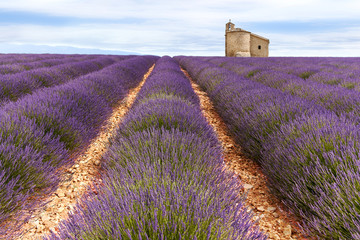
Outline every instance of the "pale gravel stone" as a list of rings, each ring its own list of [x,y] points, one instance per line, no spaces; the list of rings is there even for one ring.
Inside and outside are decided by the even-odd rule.
[[[277,208],[275,207],[269,207],[268,206],[267,211],[271,213],[275,212]]]
[[[265,211],[265,207],[264,206],[261,206],[257,207],[257,210],[261,212],[264,212]]]
[[[292,232],[292,228],[291,225],[287,225],[284,229],[283,232],[285,236],[290,237],[291,237]]]
[[[243,186],[245,190],[248,190],[253,188],[253,185],[249,184],[244,184]]]

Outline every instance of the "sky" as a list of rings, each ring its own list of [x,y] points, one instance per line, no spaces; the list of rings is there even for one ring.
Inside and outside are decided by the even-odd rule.
[[[354,0],[211,0],[66,0],[0,0],[0,53],[70,53],[93,54],[141,54],[162,55],[225,56],[225,24],[230,20],[238,27],[270,39],[269,56],[305,56],[360,57],[360,0]]]

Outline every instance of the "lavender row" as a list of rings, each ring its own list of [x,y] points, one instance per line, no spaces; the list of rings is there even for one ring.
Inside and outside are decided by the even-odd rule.
[[[61,84],[69,81],[77,77],[99,70],[116,62],[117,60],[112,57],[104,56],[100,56],[92,60],[66,63],[51,67],[46,67],[23,72],[16,74],[0,76],[0,104],[2,105],[10,101],[16,101],[21,97],[43,87],[48,87]]]
[[[349,118],[353,118],[357,123],[360,123],[359,116],[360,118],[360,96],[358,92],[347,89],[312,81],[304,80],[298,77],[272,71],[266,71],[254,75],[251,79],[261,82],[269,86],[274,87],[283,91],[299,97],[311,100],[324,107],[335,112],[338,115],[346,114]]]
[[[277,58],[247,59],[241,59],[237,58],[229,59],[219,57],[217,58],[202,58],[204,60],[223,66],[244,76],[248,75],[252,75],[255,73],[269,70],[291,75],[300,77],[309,81],[313,81],[354,90],[359,91],[360,77],[360,58],[283,58],[275,57]]]
[[[360,207],[360,177],[358,164],[360,144],[360,136],[357,130],[358,126],[347,118],[339,116],[315,103],[264,85],[246,78],[199,58],[183,57],[175,57],[208,94],[214,103],[215,107],[230,129],[244,152],[247,156],[259,162],[269,179],[271,189],[294,213],[302,217],[304,230],[316,238],[321,239],[358,239],[360,235]]]
[[[236,72],[245,74],[252,73],[248,71],[251,67],[254,72],[265,70],[272,70],[295,75],[305,79],[317,73],[324,72],[339,74],[344,74],[344,76],[355,78],[359,78],[359,70],[360,58],[335,58],[313,57],[284,57],[262,58],[235,58],[213,57],[203,57],[202,60],[226,67]]]
[[[78,55],[80,56],[72,55],[64,55],[64,57],[60,58],[54,58],[36,61],[30,62],[26,62],[10,64],[0,65],[0,75],[20,73],[21,72],[44,67],[50,67],[66,63],[71,63],[85,61],[89,61],[95,59],[99,57],[98,55]],[[110,59],[113,59],[115,63],[116,62],[133,57],[132,55],[123,55],[115,56],[107,55],[106,57]]]
[[[252,80],[263,83],[268,86],[314,102],[319,105],[325,108],[335,112],[338,116],[345,115],[350,119],[358,124],[360,123],[360,96],[358,91],[353,91],[360,85],[360,62],[358,58],[290,58],[280,58],[248,60],[221,58],[205,58],[206,61],[217,64]],[[340,81],[336,76],[348,76],[347,80],[343,79]],[[329,78],[328,83],[323,83],[321,79],[325,78]],[[332,81],[340,83],[332,85]],[[292,71],[290,64],[294,64]],[[341,83],[348,88],[341,87]],[[316,59],[320,62],[316,64]],[[251,66],[247,64],[251,62]]]
[[[357,91],[313,81],[306,79],[306,80],[294,75],[271,70],[266,70],[255,74],[249,79],[260,82],[266,85],[305,99],[312,101],[321,106],[334,112],[339,116],[344,115],[351,119],[358,124],[360,123],[360,96]]]
[[[201,59],[226,68],[247,77],[254,75],[256,73],[265,71],[274,72],[278,72],[278,74],[282,74],[291,78],[295,76],[299,77],[308,81],[313,81],[335,86],[337,86],[358,91],[360,90],[360,58],[278,58],[247,59],[231,58],[233,59],[219,57],[215,58],[208,58],[210,57]]]
[[[256,229],[251,221],[251,214],[246,211],[243,197],[239,196],[240,186],[233,175],[224,171],[220,145],[215,134],[201,113],[198,100],[188,80],[181,71],[178,64],[168,57],[164,57],[157,61],[155,68],[140,91],[136,101],[113,137],[108,151],[104,157],[102,186],[98,195],[90,194],[77,206],[67,221],[61,223],[59,234],[54,233],[46,239],[265,239],[265,236]]]
[[[310,76],[308,80],[315,81],[321,83],[342,87],[347,89],[354,90],[358,92],[360,92],[360,79],[358,78],[360,74],[355,77],[356,76],[352,74],[354,73],[335,73],[323,72],[319,72]]]
[[[43,67],[50,67],[65,63],[76,62],[94,59],[97,57],[93,55],[90,55],[86,56],[65,56],[61,58],[57,58],[43,59],[35,61],[24,62],[18,63],[6,64],[0,65],[0,75],[11,74],[19,73],[21,72],[30,70]]]
[[[7,64],[21,63],[26,62],[30,62],[48,59],[53,59],[57,58],[60,59],[65,57],[74,56],[86,56],[84,55],[80,55],[74,54],[70,55],[58,54],[0,54],[0,65]]]
[[[152,56],[141,56],[128,59],[96,72],[87,75],[65,84],[40,90],[17,101],[4,105],[0,113],[0,178],[0,225],[9,224],[12,228],[10,219],[21,220],[22,216],[18,214],[20,209],[26,212],[35,208],[37,198],[53,191],[57,186],[61,177],[59,170],[72,163],[73,159],[82,148],[87,145],[98,132],[101,126],[111,113],[113,106],[125,97],[129,89],[140,82],[144,74],[157,58]]]

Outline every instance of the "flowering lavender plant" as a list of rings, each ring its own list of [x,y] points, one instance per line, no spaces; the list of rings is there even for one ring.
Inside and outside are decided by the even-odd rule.
[[[335,84],[328,84],[315,81],[316,76],[325,76],[320,72],[329,72],[339,74],[342,70],[352,72],[344,74],[350,78],[354,78],[359,59],[326,59],[317,58],[305,59],[301,58],[247,59],[220,58],[214,59],[204,59],[193,57],[176,57],[183,67],[196,74],[195,80],[205,89],[246,154],[259,162],[269,178],[273,192],[277,194],[291,210],[303,218],[303,228],[316,238],[325,239],[358,239],[360,231],[359,220],[359,152],[358,115],[359,97],[357,92],[343,88]],[[225,68],[236,72],[239,63],[240,73],[232,77],[230,73],[223,74]],[[256,68],[255,74],[243,74]],[[215,65],[223,65],[223,69]],[[304,66],[305,62],[312,65]]]
[[[139,94],[139,99],[127,115],[112,139],[108,151],[104,157],[102,185],[98,190],[98,195],[90,193],[77,206],[68,221],[62,222],[59,233],[53,233],[45,239],[267,239],[253,224],[251,211],[249,213],[244,205],[244,197],[239,195],[241,186],[233,174],[224,170],[220,145],[213,131],[202,116],[195,93],[190,91],[190,83],[179,70],[179,65],[169,57],[164,57],[158,61],[153,73],[150,75]],[[152,94],[151,90],[157,94]]]
[[[96,135],[111,112],[111,106],[115,103],[114,99],[118,101],[124,98],[129,89],[125,87],[141,82],[142,77],[157,57],[142,56],[123,61],[110,67],[59,86],[38,90],[34,94],[25,96],[16,102],[11,102],[3,106],[0,113],[0,185],[0,223],[3,227],[1,233],[5,230],[11,216],[18,221],[22,216],[18,215],[18,210],[33,210],[38,196],[51,192],[56,188],[61,176],[59,169],[72,163],[70,156],[75,157],[90,141]],[[134,73],[133,76],[141,76],[137,78],[129,78],[131,71],[137,71],[143,74]],[[137,68],[130,71],[127,66],[133,66],[137,64]],[[105,79],[105,75],[111,75]],[[128,74],[124,74],[127,70]]]
[[[15,101],[24,95],[29,94],[38,89],[62,84],[74,79],[75,78],[99,70],[116,62],[115,58],[102,56],[91,60],[76,62],[68,62],[51,67],[47,67],[35,69],[29,71],[25,71],[15,74],[0,76],[0,103],[3,104],[10,101]]]

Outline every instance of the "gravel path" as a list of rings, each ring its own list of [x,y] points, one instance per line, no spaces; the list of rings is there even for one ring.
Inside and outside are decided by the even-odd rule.
[[[45,207],[36,211],[28,223],[27,222],[21,230],[25,233],[19,238],[23,240],[30,240],[41,239],[42,236],[48,234],[51,230],[56,231],[58,223],[62,220],[67,218],[68,214],[73,208],[77,202],[89,187],[91,187],[92,191],[96,191],[92,187],[95,178],[98,178],[101,158],[107,147],[109,140],[122,120],[124,116],[133,103],[139,91],[154,67],[154,64],[145,75],[141,83],[135,88],[131,89],[128,95],[114,110],[110,118],[102,128],[102,130],[95,140],[94,139],[87,149],[78,158],[73,166],[64,173],[64,180],[60,185],[56,192],[44,201],[48,202]]]
[[[298,220],[287,211],[285,206],[276,198],[270,193],[267,184],[266,176],[262,172],[260,166],[255,162],[245,158],[240,151],[241,147],[237,146],[227,127],[221,118],[217,113],[211,101],[205,92],[201,90],[200,86],[196,84],[185,70],[182,70],[189,79],[195,92],[199,97],[202,111],[209,123],[214,129],[223,147],[225,162],[227,167],[238,175],[244,186],[244,191],[247,192],[247,206],[255,212],[254,220],[259,220],[259,226],[261,230],[267,233],[270,239],[282,239],[286,240],[297,239],[309,239],[304,236],[298,226]]]

